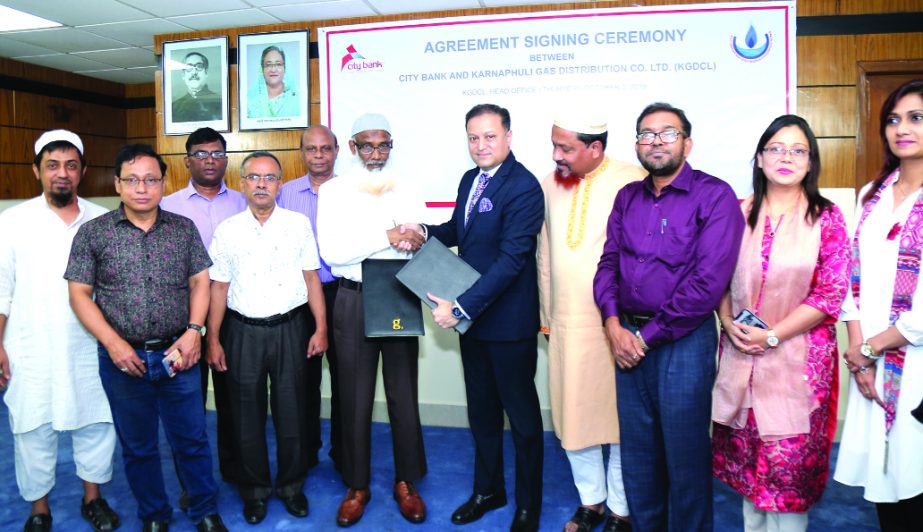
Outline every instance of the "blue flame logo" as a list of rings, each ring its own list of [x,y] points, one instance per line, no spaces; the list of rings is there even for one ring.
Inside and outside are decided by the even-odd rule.
[[[771,48],[772,44],[772,36],[771,32],[766,32],[761,43],[756,30],[752,24],[751,24],[743,40],[743,43],[739,43],[737,36],[731,36],[731,48],[738,57],[749,62],[753,62],[761,60],[768,52]]]

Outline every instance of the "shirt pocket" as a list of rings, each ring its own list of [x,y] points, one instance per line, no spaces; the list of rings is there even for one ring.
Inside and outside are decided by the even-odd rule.
[[[668,227],[665,228],[658,256],[659,260],[672,269],[678,269],[688,263],[693,247],[693,242],[697,232],[697,226]]]

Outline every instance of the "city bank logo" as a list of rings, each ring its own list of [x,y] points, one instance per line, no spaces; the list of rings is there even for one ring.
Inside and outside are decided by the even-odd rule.
[[[772,47],[772,32],[766,32],[760,39],[754,26],[751,24],[741,43],[738,39],[737,35],[731,35],[731,48],[735,54],[742,60],[750,62],[755,62],[764,58]]]
[[[346,49],[347,53],[342,57],[341,64],[341,71],[346,70],[358,71],[368,69],[378,69],[384,66],[380,60],[368,60],[356,50],[355,46],[351,44]]]

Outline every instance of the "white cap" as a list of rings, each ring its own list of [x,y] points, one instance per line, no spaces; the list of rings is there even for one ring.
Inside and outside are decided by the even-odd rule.
[[[357,118],[354,123],[352,129],[351,136],[353,136],[364,131],[381,130],[391,133],[391,131],[389,123],[385,116],[375,113],[366,113]]]
[[[572,115],[566,116],[559,116],[555,118],[554,125],[562,129],[582,134],[597,135],[607,132],[607,124],[605,121],[595,120],[580,116]]]
[[[44,147],[53,142],[60,141],[65,141],[75,146],[82,156],[84,148],[82,141],[78,135],[68,130],[60,129],[46,131],[39,137],[34,146],[36,155],[40,154]]]

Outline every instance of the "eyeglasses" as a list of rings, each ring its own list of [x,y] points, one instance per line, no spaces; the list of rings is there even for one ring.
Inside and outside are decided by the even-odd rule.
[[[649,145],[654,143],[655,139],[659,137],[660,141],[665,144],[673,144],[684,134],[674,129],[669,129],[667,130],[658,133],[652,132],[644,132],[637,135],[636,134],[637,144],[644,145]]]
[[[271,184],[278,181],[281,181],[281,176],[277,176],[272,174],[268,174],[264,176],[261,176],[257,174],[250,174],[242,177],[250,183],[256,184],[262,181],[267,184]]]
[[[142,178],[132,177],[124,178],[118,177],[119,181],[130,188],[137,188],[138,185],[143,182],[146,187],[153,187],[158,185],[164,181],[163,177],[159,178],[149,177]]]
[[[218,160],[227,158],[227,153],[224,151],[212,151],[198,150],[194,152],[187,155],[199,160],[205,160],[210,156],[214,159]]]
[[[381,155],[385,155],[389,153],[393,146],[393,141],[387,141],[389,142],[382,143],[376,146],[369,143],[362,144],[357,147],[359,152],[365,155],[371,155],[376,149]]]
[[[317,146],[310,145],[302,148],[305,153],[314,154],[319,151],[323,154],[330,154],[334,152],[334,147],[329,145]],[[375,148],[370,148],[368,153],[371,153]],[[360,151],[362,149],[360,146]]]
[[[263,63],[262,65],[263,69],[268,70],[282,70],[286,67],[284,62],[275,62],[273,63]]]
[[[810,154],[810,150],[803,148],[790,148],[790,149],[780,145],[772,145],[774,146],[769,146],[763,149],[763,152],[768,156],[778,158],[782,157],[786,154],[788,154],[794,159],[804,160]]]
[[[183,68],[186,73],[198,72],[202,72],[206,70],[205,64],[200,62],[201,63],[188,64]]]

